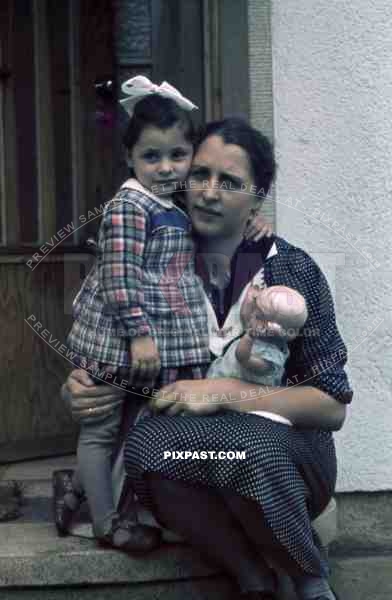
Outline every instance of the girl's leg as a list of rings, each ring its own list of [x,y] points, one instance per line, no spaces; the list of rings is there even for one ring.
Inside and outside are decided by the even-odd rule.
[[[243,531],[231,514],[222,498],[211,489],[191,486],[181,482],[169,480],[157,473],[146,473],[146,477],[153,497],[156,516],[165,527],[179,534],[196,548],[206,558],[224,569],[235,579],[243,593],[254,591],[273,591],[275,587],[275,580],[272,572],[263,560],[253,548]]]
[[[112,480],[112,463],[113,451],[119,435],[122,412],[122,406],[102,421],[95,425],[87,425],[83,427],[79,438],[78,453],[78,463],[80,478],[86,493],[93,522],[93,530],[100,543],[129,552],[148,552],[158,547],[161,541],[161,535],[159,529],[138,523],[134,505],[129,506],[129,513],[126,518],[118,514],[115,507]]]
[[[82,425],[80,432],[77,452],[78,466],[77,478],[80,478],[80,482],[75,481],[76,484],[82,485],[86,493],[93,522],[94,533],[98,537],[102,537],[110,531],[113,519],[116,515],[116,510],[114,504],[112,484],[112,460],[113,450],[119,434],[122,412],[121,406],[104,419],[96,423],[87,423]]]
[[[109,416],[97,423],[84,424],[81,428],[77,451],[78,469],[73,472],[69,470],[55,471],[53,475],[55,524],[60,535],[67,535],[74,514],[86,493],[93,523],[93,531],[99,542],[128,552],[148,552],[158,547],[161,542],[161,533],[159,529],[138,522],[132,491],[127,488],[126,516],[116,510],[112,478],[113,454],[118,441],[122,416],[122,406],[114,410]]]
[[[109,532],[113,519],[116,515],[113,497],[111,471],[112,455],[120,428],[122,410],[121,406],[116,408],[105,418],[95,423],[81,423],[77,451],[77,470],[72,474],[71,470],[56,471],[53,476],[55,516],[56,527],[61,535],[67,534],[72,520],[73,513],[78,509],[83,491],[86,493],[93,523],[94,534],[99,538]]]
[[[85,423],[81,425],[77,451],[78,468],[73,472],[68,469],[53,472],[53,484],[55,519],[56,526],[60,535],[67,535],[74,514],[79,507],[84,492],[86,493],[93,523],[93,529],[96,536],[100,538],[110,531],[113,519],[116,515],[113,497],[111,466],[113,449],[119,429],[121,417],[121,408],[98,423]]]

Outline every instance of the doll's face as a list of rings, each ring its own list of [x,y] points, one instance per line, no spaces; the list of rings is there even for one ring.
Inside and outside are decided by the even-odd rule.
[[[241,308],[241,320],[245,328],[265,327],[267,322],[277,323],[285,329],[300,329],[304,324],[307,317],[307,312],[305,300],[297,291],[285,286],[273,286],[261,289],[257,286],[250,286],[247,293]]]
[[[304,324],[307,318],[307,310],[304,297],[297,291],[286,286],[277,285],[266,288],[257,295],[256,302],[257,306],[263,313],[267,319],[278,323],[285,328],[301,328]]]

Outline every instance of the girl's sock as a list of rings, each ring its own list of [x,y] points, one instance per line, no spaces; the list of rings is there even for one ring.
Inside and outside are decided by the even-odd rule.
[[[332,591],[326,578],[322,577],[317,577],[305,574],[294,579],[297,595],[300,600],[315,600],[319,598],[327,600],[336,600],[335,596]]]

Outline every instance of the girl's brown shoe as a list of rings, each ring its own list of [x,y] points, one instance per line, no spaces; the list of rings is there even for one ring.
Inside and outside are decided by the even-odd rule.
[[[73,518],[82,503],[86,498],[84,494],[74,488],[72,479],[74,472],[72,469],[54,470],[52,477],[53,495],[52,502],[55,525],[59,536],[66,536],[69,532],[69,528]],[[72,508],[67,504],[65,498],[69,493],[74,496]]]

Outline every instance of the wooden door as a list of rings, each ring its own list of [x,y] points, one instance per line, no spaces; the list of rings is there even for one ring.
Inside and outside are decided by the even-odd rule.
[[[112,0],[1,0],[0,75],[0,334],[0,462],[75,451],[77,429],[59,395],[61,385],[72,368],[64,343],[72,322],[71,303],[92,261],[84,246],[85,239],[97,230],[103,202],[109,198],[116,186],[113,153],[116,127],[115,95],[101,92],[100,82],[115,78]]]
[[[205,122],[205,106],[206,102],[204,80],[205,80],[203,27],[204,19],[203,4],[202,0],[189,0],[185,2],[181,0],[152,0],[152,74],[153,80],[159,83],[164,80],[168,81],[194,102],[200,109],[191,114],[198,124]]]

